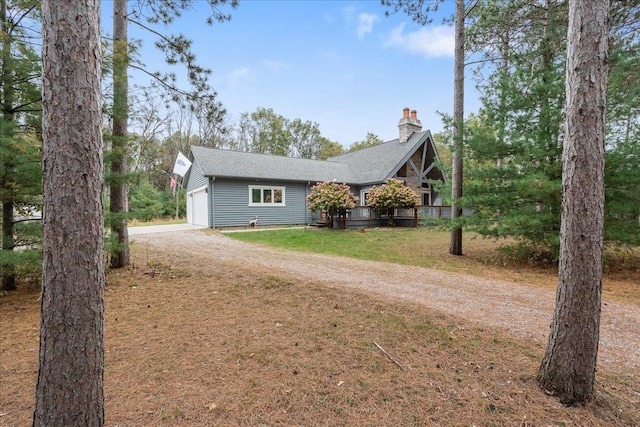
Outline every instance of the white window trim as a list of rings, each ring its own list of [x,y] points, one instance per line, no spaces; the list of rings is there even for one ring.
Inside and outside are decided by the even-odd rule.
[[[286,190],[285,192],[286,187],[282,186],[263,186],[249,185],[248,188],[249,189],[248,194],[248,206],[259,207],[286,207]],[[262,202],[258,203],[254,203],[252,198],[253,190],[255,189],[266,190],[280,190],[282,193],[282,203],[264,203]]]
[[[370,187],[369,189],[363,190],[360,191],[360,197],[359,201],[361,206],[367,206],[365,203],[366,198],[370,191]]]

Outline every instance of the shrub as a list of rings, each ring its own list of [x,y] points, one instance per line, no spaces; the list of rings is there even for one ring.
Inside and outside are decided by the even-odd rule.
[[[390,225],[394,224],[393,214],[394,209],[409,208],[415,207],[418,201],[418,195],[411,189],[405,186],[402,181],[393,178],[389,178],[386,183],[382,185],[378,188],[374,186],[370,189],[368,199],[368,204],[377,211],[382,212],[387,212],[390,220]]]
[[[341,184],[331,181],[327,181],[318,183],[311,188],[311,192],[307,197],[307,206],[312,212],[325,211],[329,218],[329,225],[332,225],[333,218],[336,214],[355,207],[358,197],[352,194],[350,188],[347,184]]]

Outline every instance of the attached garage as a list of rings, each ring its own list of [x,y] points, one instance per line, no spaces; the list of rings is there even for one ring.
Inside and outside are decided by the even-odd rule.
[[[186,204],[187,212],[187,222],[190,224],[209,227],[208,214],[208,208],[207,187],[202,187],[187,193],[187,200]]]

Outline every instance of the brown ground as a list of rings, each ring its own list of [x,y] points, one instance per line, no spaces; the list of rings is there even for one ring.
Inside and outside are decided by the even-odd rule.
[[[538,390],[534,377],[543,353],[543,341],[503,327],[482,326],[468,319],[433,310],[428,303],[359,290],[275,268],[282,252],[271,251],[272,266],[247,259],[246,253],[255,254],[255,246],[239,253],[240,246],[212,243],[212,249],[196,259],[183,247],[177,249],[169,235],[137,237],[133,249],[133,269],[108,274],[106,297],[106,359],[105,378],[107,426],[203,425],[414,426],[640,426],[640,383],[635,372],[626,372],[621,364],[599,365],[596,399],[584,407],[566,408]],[[0,300],[0,426],[30,425],[37,366],[38,312],[37,289],[23,289]],[[186,238],[196,252],[201,232],[189,232]],[[386,356],[374,343],[378,343],[393,359]]]

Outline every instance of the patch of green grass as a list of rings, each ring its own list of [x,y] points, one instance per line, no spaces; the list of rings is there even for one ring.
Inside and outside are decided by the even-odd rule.
[[[477,234],[466,232],[463,238],[463,244],[467,258],[448,255],[450,232],[432,228],[381,228],[379,229],[368,229],[363,232],[359,230],[303,229],[278,230],[255,232],[239,232],[227,234],[229,237],[247,242],[262,244],[292,250],[350,257],[358,259],[380,261],[454,271],[471,273],[478,267],[477,254],[491,254],[497,245],[495,242],[480,238]]]

